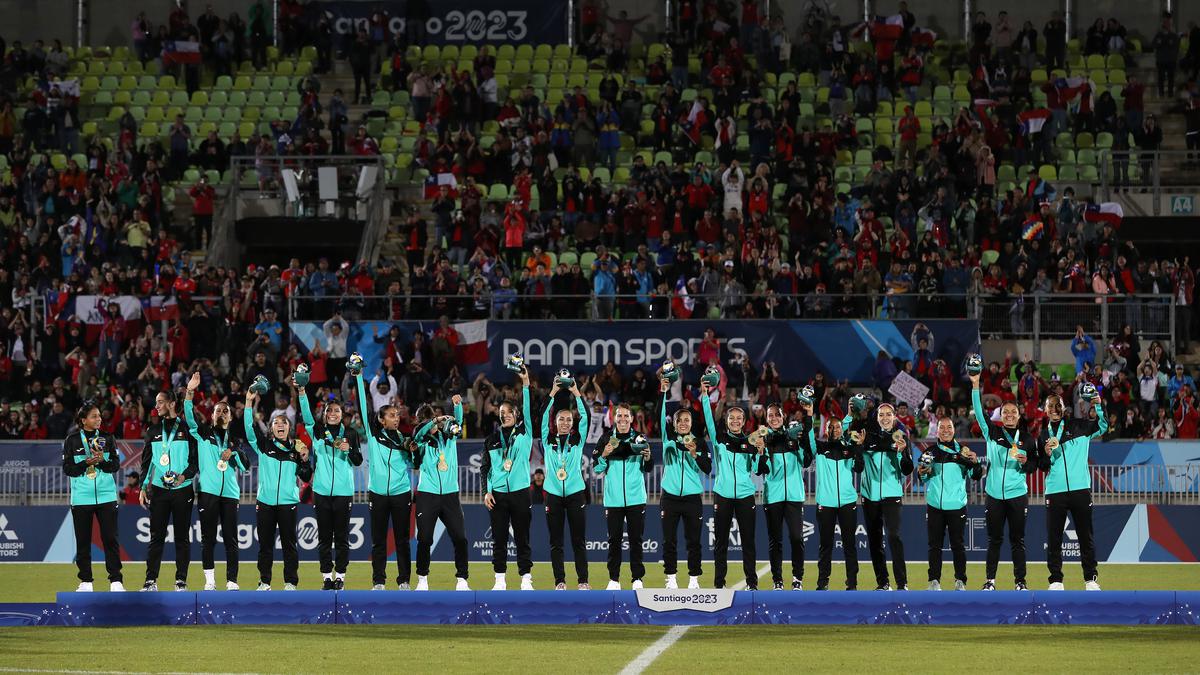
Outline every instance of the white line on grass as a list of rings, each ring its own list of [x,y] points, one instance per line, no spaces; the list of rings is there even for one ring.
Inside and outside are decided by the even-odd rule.
[[[672,626],[665,634],[649,646],[621,670],[619,675],[640,675],[664,652],[679,640],[692,626]],[[732,590],[744,590],[747,586],[745,579],[732,586]],[[767,563],[757,570],[757,576],[762,577],[770,568]]]

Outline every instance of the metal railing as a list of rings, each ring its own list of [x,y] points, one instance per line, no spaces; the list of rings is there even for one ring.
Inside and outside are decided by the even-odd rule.
[[[1145,190],[1150,195],[1151,213],[1144,215],[1195,215],[1191,213],[1175,213],[1172,203],[1163,199],[1173,194],[1196,195],[1200,190],[1200,152],[1183,150],[1163,150],[1151,151],[1134,148],[1127,152],[1122,152],[1105,149],[1098,152],[1099,162],[1100,194],[1104,201],[1112,201],[1113,190]],[[1194,200],[1189,199],[1188,203],[1194,205]]]
[[[1075,335],[1076,327],[1082,325],[1087,333],[1107,340],[1119,334],[1125,325],[1129,325],[1144,339],[1173,340],[1177,306],[1169,294],[1145,295],[1095,295],[1055,294],[1051,295],[1027,295],[1001,299],[977,298],[972,308],[980,320],[980,332],[984,337],[999,336],[1032,339],[1036,345],[1044,339],[1068,339]]]
[[[1196,486],[1200,473],[1200,463],[1178,465],[1091,465],[1093,504],[1129,504],[1138,503],[1200,505],[1200,489]],[[58,466],[34,466],[0,471],[0,505],[61,505],[69,503],[69,479]],[[460,499],[465,503],[482,503],[484,493],[481,474],[476,467],[459,466]],[[257,466],[239,475],[243,504],[254,504],[257,481]],[[589,467],[585,472],[585,483],[590,504],[603,502],[603,478],[593,474]],[[913,475],[904,479],[904,502],[916,504],[924,503],[924,489]],[[661,480],[663,468],[660,464],[647,474],[647,495],[650,503],[657,503],[661,495]],[[367,467],[363,466],[355,469],[355,503],[367,502]],[[969,502],[976,505],[984,502],[983,481],[969,481],[967,490]],[[1044,497],[1044,482],[1041,474],[1034,474],[1029,480],[1030,500]],[[812,500],[816,487],[815,471],[811,468],[803,470],[808,501]],[[705,478],[703,498],[706,504],[712,502],[712,480]],[[757,499],[762,501],[761,479],[756,477]]]
[[[228,264],[235,258],[233,226],[238,220],[250,216],[313,217],[327,215],[365,222],[356,260],[375,264],[386,231],[389,205],[383,156],[331,155],[265,156],[239,155],[230,157],[231,185],[215,223],[210,252],[212,259]],[[335,179],[331,185],[325,183],[323,172],[333,171]],[[253,198],[242,192],[255,192]],[[253,182],[244,179],[253,177]]]
[[[968,318],[981,320],[981,334],[1041,340],[1073,337],[1077,325],[1083,325],[1088,333],[1108,339],[1128,324],[1144,338],[1170,340],[1174,334],[1176,308],[1169,294],[1146,295],[1034,294],[996,298],[980,295],[931,294],[759,294],[746,293],[734,301],[722,294],[694,294],[687,297],[694,302],[691,319],[738,319],[747,302],[761,303],[766,319],[845,319]],[[432,294],[314,296],[294,295],[288,298],[288,321],[324,321],[337,309],[349,320],[436,319],[443,314],[458,319],[528,320],[565,319],[602,321],[641,320],[682,320],[673,309],[674,294],[600,295],[595,293],[536,296],[497,293],[489,289],[476,295]]]

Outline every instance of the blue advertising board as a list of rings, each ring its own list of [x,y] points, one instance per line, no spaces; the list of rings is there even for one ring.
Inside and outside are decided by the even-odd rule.
[[[1096,506],[1093,515],[1098,559],[1103,562],[1196,562],[1200,553],[1200,523],[1198,506],[1142,505]],[[0,562],[72,562],[76,545],[69,510],[64,506],[34,506],[26,507],[0,507]],[[123,558],[144,561],[150,537],[149,512],[139,506],[121,505],[118,518]],[[470,560],[491,561],[492,541],[489,513],[482,505],[470,504],[463,506]],[[908,560],[923,560],[926,546],[925,507],[912,504],[903,508],[901,535],[908,548]],[[604,508],[596,504],[586,507],[586,547],[591,563],[600,563],[606,559],[608,548]],[[352,506],[349,535],[350,555],[353,560],[370,559],[370,514],[366,504]],[[983,561],[987,546],[986,525],[983,506],[969,506],[965,542],[969,560]],[[1044,505],[1030,504],[1026,536],[1029,560],[1044,561],[1046,534]],[[298,546],[301,560],[317,560],[317,522],[312,506],[301,504],[298,519]],[[243,560],[254,560],[260,544],[256,536],[254,505],[241,506],[236,541]],[[657,505],[647,505],[643,555],[647,563],[661,562],[662,542],[661,519]],[[532,557],[537,561],[549,561],[548,531],[543,507],[534,505],[531,535]],[[817,532],[814,506],[808,505],[804,513],[805,559],[815,561]],[[715,532],[711,506],[706,506],[702,520],[701,545],[703,558],[711,560]],[[437,527],[431,558],[436,561],[452,561],[453,548],[442,527]],[[754,545],[758,561],[767,561],[766,529],[760,507]],[[1063,558],[1069,562],[1078,560],[1079,552],[1073,525],[1068,521]],[[860,562],[868,559],[866,532],[861,522],[856,529],[856,544]],[[735,523],[731,536],[730,559],[738,560],[745,542]],[[194,543],[192,557],[199,560],[200,527],[195,515],[188,535]],[[102,551],[94,548],[93,560],[102,560]],[[515,559],[515,544],[510,544],[509,559]],[[630,543],[624,537],[620,546],[627,551]],[[841,560],[840,542],[833,558]],[[168,543],[166,553],[169,560],[174,548]],[[1001,556],[1009,558],[1007,542]],[[389,556],[394,556],[394,546],[389,545]]]

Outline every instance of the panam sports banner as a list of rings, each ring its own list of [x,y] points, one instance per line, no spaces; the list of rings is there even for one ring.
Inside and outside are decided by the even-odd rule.
[[[1094,522],[1098,558],[1102,563],[1167,562],[1196,562],[1200,551],[1200,520],[1196,506],[1123,505],[1095,507]],[[0,507],[0,562],[72,562],[74,553],[74,534],[69,509],[64,506],[35,506],[27,507]],[[123,560],[144,560],[149,540],[149,512],[139,506],[124,505],[119,508],[119,530]],[[492,549],[489,514],[482,505],[464,505],[470,560],[491,561]],[[926,545],[925,506],[903,507],[901,537],[907,545],[906,558],[913,562],[924,559]],[[587,506],[586,547],[597,577],[608,550],[604,510],[600,505]],[[349,536],[350,555],[353,560],[370,559],[370,511],[365,503],[352,506]],[[965,541],[969,561],[984,561],[987,547],[986,522],[983,506],[970,506]],[[237,544],[244,564],[254,561],[258,550],[254,505],[240,506]],[[301,560],[317,560],[317,526],[313,506],[301,505],[298,521],[298,549]],[[1027,525],[1028,556],[1031,561],[1045,561],[1045,507],[1030,504]],[[661,562],[662,528],[657,505],[646,506],[646,526],[643,550],[646,563]],[[544,509],[535,504],[531,534],[532,557],[537,562],[549,561],[548,531]],[[807,505],[804,512],[805,559],[811,563],[817,558],[816,507]],[[715,530],[712,508],[706,505],[702,519],[701,540],[703,558],[711,561]],[[453,547],[440,526],[435,534],[432,558],[436,561],[453,561]],[[1068,564],[1080,559],[1074,524],[1067,522],[1063,555]],[[766,531],[761,508],[757,510],[756,556],[761,562],[768,559]],[[195,515],[187,535],[192,539],[193,571],[198,575],[200,523]],[[869,560],[866,533],[860,519],[855,535],[860,564]],[[745,541],[735,522],[731,537],[731,560],[738,560]],[[101,564],[103,554],[98,545],[98,533],[93,533],[93,564]],[[173,559],[173,532],[164,551],[168,560]],[[915,579],[924,571],[924,564],[912,562]],[[395,559],[395,543],[389,540],[389,559]],[[63,585],[74,584],[73,575],[64,575]],[[510,544],[509,559],[515,559],[515,545]],[[859,574],[869,576],[869,562]],[[835,560],[842,560],[842,550],[834,553]],[[1001,556],[1008,561],[1007,542]],[[623,538],[622,547],[627,549],[630,543]]]
[[[462,344],[476,345],[464,360],[470,378],[483,371],[496,383],[512,379],[503,363],[509,354],[520,353],[534,372],[545,380],[562,367],[584,374],[598,371],[611,361],[626,375],[640,368],[652,374],[667,357],[684,366],[684,376],[695,382],[701,371],[694,362],[705,328],[713,328],[722,346],[722,363],[728,364],[732,354],[746,354],[755,368],[772,361],[784,382],[805,382],[820,370],[829,378],[857,383],[871,382],[874,362],[879,350],[904,360],[913,358],[912,336],[919,322],[933,339],[934,358],[943,360],[958,374],[968,354],[979,350],[979,324],[975,320],[948,320],[914,321],[903,320],[807,321],[758,320],[736,321],[623,321],[617,322],[555,321],[551,332],[542,321],[479,321],[454,324]],[[416,329],[430,335],[437,322],[402,321],[393,324],[382,322],[352,322],[347,347],[362,354],[372,370],[378,362],[381,346],[373,340],[376,328],[384,336],[391,325],[398,325],[406,341]],[[291,324],[294,339],[304,350],[311,349],[323,332],[321,322],[295,322]],[[478,346],[479,335],[486,334],[486,349]]]
[[[425,43],[438,45],[453,44],[458,45],[488,43],[532,43],[555,44],[567,42],[566,16],[567,3],[560,0],[537,2],[530,0],[439,0],[425,3],[430,13],[425,22]],[[331,19],[334,31],[341,36],[352,36],[361,29],[371,33],[370,19],[375,12],[384,11],[388,14],[387,37],[396,32],[407,34],[407,2],[400,0],[377,1],[373,0],[338,0],[313,3]]]

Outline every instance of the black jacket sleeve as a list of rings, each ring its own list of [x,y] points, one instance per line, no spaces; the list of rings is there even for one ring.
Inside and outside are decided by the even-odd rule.
[[[492,466],[491,452],[486,441],[482,449],[481,457],[480,476],[485,492],[491,492],[489,480]]]
[[[971,466],[969,475],[971,480],[977,481],[981,479],[983,475],[984,471],[982,463],[975,462],[977,463],[971,463]]]
[[[907,448],[902,453],[900,459],[900,465],[901,473],[906,476],[912,474],[914,468],[914,464],[911,450]]]
[[[712,455],[706,443],[697,437],[697,454],[695,458],[698,467],[703,474],[708,475],[712,473]]]
[[[312,465],[309,461],[305,461],[300,458],[298,453],[295,453],[295,460],[298,464],[297,473],[297,477],[304,482],[310,482],[313,475],[313,470]]]
[[[1043,427],[1035,441],[1034,446],[1037,451],[1038,469],[1045,472],[1050,470],[1051,459],[1050,458],[1051,452],[1047,451],[1045,446],[1049,439],[1048,427],[1049,422]]]
[[[198,446],[197,439],[189,433],[187,434],[188,450],[188,462],[182,474],[183,479],[189,479],[195,476],[198,471]]]
[[[66,475],[73,478],[81,476],[85,473],[87,464],[83,463],[77,463],[75,460],[75,454],[81,442],[76,435],[69,435],[63,442],[62,454],[63,470]]]
[[[149,473],[151,466],[153,451],[151,439],[153,439],[153,425],[145,430],[142,449],[139,475],[141,479],[141,485],[144,487],[150,485],[150,478]]]
[[[115,437],[110,434],[106,434],[102,436],[105,440],[105,447],[111,456],[110,458],[102,462],[98,466],[101,471],[114,474],[119,472],[121,467],[121,461],[116,442]]]

